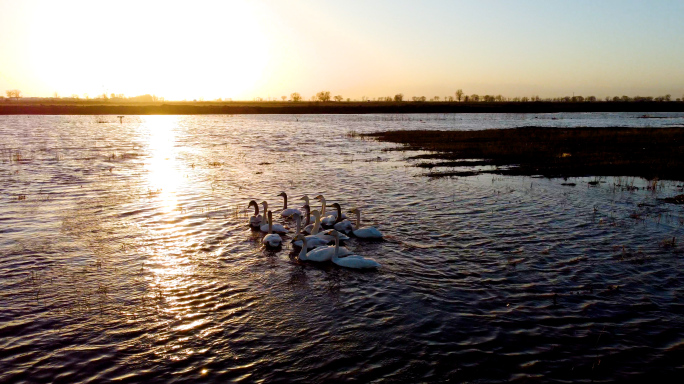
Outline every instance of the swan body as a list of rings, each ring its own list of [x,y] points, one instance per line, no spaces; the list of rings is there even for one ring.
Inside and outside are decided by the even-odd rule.
[[[331,230],[327,230],[319,232],[321,226],[320,219],[320,215],[319,211],[315,210],[311,213],[315,218],[315,222],[310,232],[312,237],[313,235],[325,240],[327,243],[334,241],[334,237],[328,232]],[[343,240],[347,240],[350,239],[346,236],[344,236]]]
[[[356,269],[371,269],[380,267],[380,264],[374,260],[365,258],[359,255],[355,255],[351,254],[343,258],[338,257],[341,255],[337,250],[334,252],[331,260],[336,264],[342,267]],[[339,244],[338,231],[331,232],[335,238],[336,248]]]
[[[305,243],[307,250],[309,250],[323,246],[327,246],[330,242],[319,237],[308,235],[310,236],[305,236],[306,242],[302,240],[296,240],[291,243],[298,247],[304,248]]]
[[[334,241],[334,238],[332,234],[332,231],[336,231],[333,229],[329,229],[327,230],[321,231],[316,235],[321,236],[329,236],[331,240],[329,241]],[[338,235],[340,241],[345,241],[350,240],[350,237],[344,234],[340,233]]]
[[[334,224],[333,227],[336,230],[340,232],[345,232],[345,233],[353,231],[353,227],[352,223],[348,220],[344,220]]]
[[[325,226],[328,227],[332,226],[336,223],[337,219],[336,217],[332,215],[329,215],[321,219],[321,223]]]
[[[299,215],[295,215],[296,224],[297,224],[295,236],[295,240],[291,242],[293,245],[307,249],[311,249],[328,245],[329,241],[319,237],[315,235],[305,236],[304,235],[302,239],[300,228],[301,228],[301,215],[297,214]]]
[[[282,239],[278,234],[272,233],[268,234],[263,238],[262,243],[267,246],[274,248],[280,247],[282,243]]]
[[[289,230],[282,225],[280,224],[272,224],[271,222],[271,229],[273,232],[281,234],[285,234],[289,232]],[[269,230],[269,224],[268,222],[266,223],[261,225],[260,227],[260,231],[264,232],[268,232]],[[268,212],[268,205],[266,201],[262,201],[261,205],[262,204],[264,208],[264,212]]]
[[[262,220],[263,220],[262,216],[259,213],[259,209],[258,205],[255,200],[251,200],[249,203],[248,208],[253,206],[255,210],[255,211],[254,215],[249,218],[249,223],[250,227],[255,228],[260,228]]]
[[[365,227],[361,228],[360,225],[361,220],[360,217],[360,210],[356,208],[351,210],[351,212],[356,214],[356,222],[357,220],[356,226],[358,229],[352,231],[352,234],[357,237],[363,239],[382,239],[383,237],[382,233],[374,227]]]
[[[291,208],[287,208],[287,204],[288,198],[286,193],[285,192],[281,192],[278,196],[282,196],[284,200],[284,206],[282,211],[281,212],[281,216],[284,217],[291,217],[296,214],[298,214],[301,212],[297,209]]]
[[[357,230],[352,231],[352,232],[356,237],[364,239],[382,239],[383,235],[377,228],[373,227],[365,227]]]
[[[375,260],[362,257],[358,255],[352,255],[341,258],[338,257],[338,255],[333,255],[332,262],[342,267],[356,269],[371,269],[380,267],[380,264],[375,261]]]
[[[335,231],[348,233],[353,230],[353,224],[348,220],[342,220],[343,215],[341,212],[341,207],[339,203],[333,203],[331,207],[334,207],[337,214],[335,219],[333,223],[328,225],[333,227]],[[340,234],[340,239],[347,240],[348,238],[347,236]],[[329,216],[330,217],[333,215]]]
[[[277,234],[273,233],[272,228],[272,212],[269,210],[267,214],[268,218],[268,234],[262,239],[262,243],[266,246],[276,248],[282,245],[282,238]]]
[[[332,260],[334,256],[345,255],[349,255],[353,253],[346,248],[339,246],[339,238],[335,238],[335,245],[333,246],[322,247],[316,248],[306,253],[306,260],[321,262],[325,261]]]

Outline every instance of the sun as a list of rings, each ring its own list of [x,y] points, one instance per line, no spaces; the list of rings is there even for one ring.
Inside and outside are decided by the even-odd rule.
[[[92,97],[105,93],[122,93],[128,96],[151,94],[175,100],[189,99],[242,98],[249,97],[253,88],[258,84],[270,59],[272,39],[264,16],[253,3],[237,1],[209,2],[187,8],[183,2],[130,2],[122,1],[115,4],[102,2],[77,2],[68,7],[55,3],[46,3],[40,12],[34,12],[30,37],[32,71],[37,80],[59,91],[63,95],[88,93]],[[64,36],[78,36],[76,40]]]

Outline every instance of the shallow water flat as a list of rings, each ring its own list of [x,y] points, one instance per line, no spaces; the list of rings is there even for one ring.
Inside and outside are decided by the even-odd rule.
[[[481,129],[526,126],[683,126],[684,113],[650,114],[658,119],[642,119],[640,114],[489,115],[126,116],[121,124],[115,116],[0,116],[0,382],[94,382],[117,379],[125,382],[258,381],[467,381],[538,380],[615,381],[647,375],[684,375],[683,259],[684,209],[659,200],[682,192],[682,182],[660,181],[655,184],[631,177],[558,179],[482,176],[431,180],[389,144],[360,139],[352,133],[394,129]],[[272,252],[261,247],[261,234],[248,228],[247,202],[266,200],[275,212],[283,206],[279,191],[289,193],[289,206],[301,206],[300,196],[324,194],[329,204],[338,201],[345,210],[359,206],[364,223],[380,228],[387,238],[381,242],[349,241],[347,247],[382,264],[378,271],[363,272],[297,261],[287,235],[284,248]],[[280,223],[294,227],[276,214]]]

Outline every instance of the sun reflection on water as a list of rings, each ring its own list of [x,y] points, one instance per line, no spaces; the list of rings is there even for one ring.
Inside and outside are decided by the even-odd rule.
[[[150,154],[150,158],[146,165],[149,194],[160,201],[165,212],[173,212],[179,204],[177,195],[180,184],[183,179],[177,158],[176,143],[176,130],[178,126],[178,116],[144,116],[142,128],[147,130],[149,140],[148,147]]]

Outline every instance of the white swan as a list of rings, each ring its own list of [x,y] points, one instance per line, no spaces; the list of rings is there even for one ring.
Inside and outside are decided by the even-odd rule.
[[[333,256],[338,255],[349,255],[353,253],[346,248],[339,246],[339,237],[333,236],[335,240],[335,245],[333,246],[322,247],[316,248],[308,252],[305,256],[305,260],[308,260],[320,262],[325,261],[332,260]]]
[[[260,228],[263,217],[259,214],[259,208],[257,203],[254,199],[249,202],[248,208],[253,206],[255,211],[254,215],[249,218],[249,223],[250,227],[255,228]]]
[[[368,269],[377,268],[381,265],[374,260],[365,258],[359,255],[349,255],[343,258],[338,258],[341,254],[335,251],[331,260],[336,264],[342,267],[348,268],[359,269]],[[336,244],[340,243],[339,242],[338,238],[338,232],[332,232],[336,239]]]
[[[306,256],[308,249],[308,244],[307,240],[305,236],[301,234],[298,235],[294,237],[296,243],[298,241],[302,243],[303,243],[303,245],[298,255],[299,260],[303,261],[308,260]]]
[[[272,228],[272,231],[276,233],[284,234],[289,232],[289,230],[282,225],[280,224],[271,224]],[[261,225],[260,227],[260,231],[264,232],[268,232],[269,230],[269,224],[268,222],[266,223]],[[266,201],[262,201],[261,204],[262,204],[264,208],[264,212],[269,212],[268,209],[268,205]]]
[[[314,224],[310,232],[312,236],[316,236],[321,238],[331,243],[335,238],[329,233],[335,229],[332,229],[321,231],[320,230],[321,227],[320,214],[317,210],[312,211],[312,216],[314,216],[315,220]],[[341,234],[339,236],[340,240],[349,240],[348,236]]]
[[[277,234],[273,233],[272,228],[272,212],[269,210],[267,214],[268,218],[268,234],[262,239],[262,243],[266,246],[276,248],[282,245],[282,238]]]
[[[294,239],[292,242],[293,245],[307,249],[311,249],[322,246],[326,246],[329,242],[329,241],[314,235],[304,236],[304,240],[300,239],[301,231],[301,215],[295,215],[296,225],[297,225]]]
[[[362,229],[360,225],[361,221],[360,210],[357,208],[351,209],[351,212],[356,214],[356,228],[358,229],[352,231],[353,235],[359,238],[366,239],[382,239],[383,237],[382,233],[374,227],[363,227]]]
[[[320,194],[315,197],[315,199],[320,201],[321,203],[321,215],[322,219],[328,217],[327,215],[326,217],[326,201],[323,195],[321,194]],[[333,218],[337,220],[338,212],[334,211],[329,213],[329,215],[335,217]],[[348,218],[346,216],[346,215],[342,214],[342,219]],[[324,222],[323,223],[324,225],[328,225]]]
[[[282,192],[277,196],[282,196],[284,200],[284,206],[282,211],[281,214],[282,217],[290,217],[296,214],[298,214],[301,212],[297,209],[292,208],[288,209],[287,207],[288,199],[286,192]]]
[[[345,220],[347,219],[342,220],[341,206],[337,203],[333,203],[331,206],[335,208],[337,213],[337,218],[333,224],[333,228],[338,231],[347,233],[353,230],[353,226],[350,220]]]

